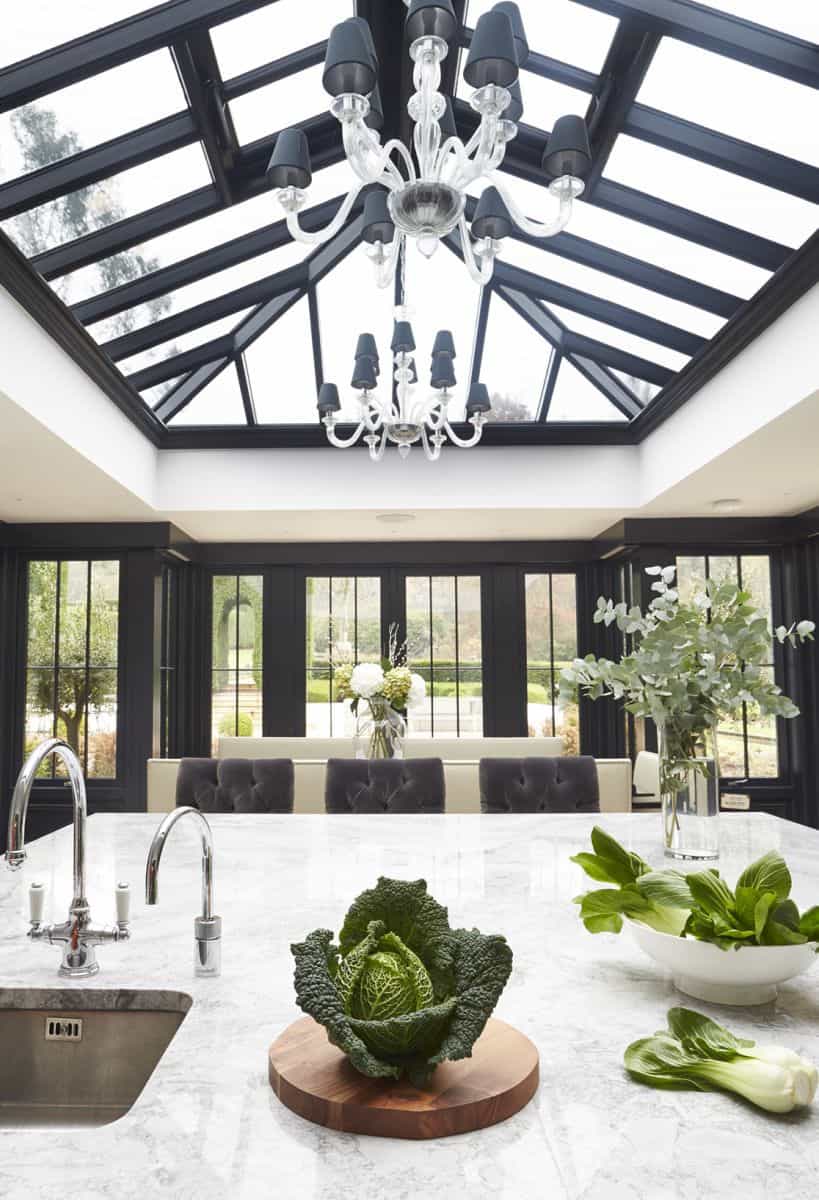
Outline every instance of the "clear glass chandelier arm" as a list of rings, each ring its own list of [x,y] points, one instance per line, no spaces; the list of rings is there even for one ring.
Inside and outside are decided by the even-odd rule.
[[[328,440],[334,447],[344,449],[349,448],[356,444],[364,431],[366,427],[366,422],[362,420],[358,425],[352,435],[348,438],[344,439],[339,437],[335,432],[332,426],[325,422],[325,427]]]
[[[441,444],[437,443],[433,446],[430,445],[426,429],[422,428],[421,433],[421,437],[424,453],[428,460],[432,462],[437,461],[440,456],[441,450]]]
[[[482,436],[483,421],[479,423],[476,418],[470,418],[470,423],[473,424],[475,431],[471,437],[464,439],[455,434],[449,422],[445,422],[443,428],[448,437],[455,446],[459,448],[471,448],[478,444]]]
[[[380,263],[376,262],[375,267],[376,282],[378,287],[383,288],[389,286],[393,282],[399,256],[401,252],[401,244],[404,235],[396,231],[388,253]]]
[[[419,56],[414,69],[414,84],[416,88],[416,96],[412,99],[417,100],[420,109],[419,116],[414,129],[414,144],[420,169],[420,178],[425,179],[433,178],[433,172],[441,135],[439,120],[435,113],[435,102],[441,80],[441,69],[438,51],[434,50]]]
[[[321,230],[312,232],[302,229],[299,222],[299,216],[296,210],[288,211],[286,215],[287,229],[295,241],[310,245],[321,245],[337,234],[345,224],[363,186],[363,183],[356,183],[345,198],[334,218]]]
[[[345,154],[353,170],[363,184],[381,183],[389,189],[403,186],[404,180],[396,165],[391,160],[391,155],[394,149],[401,148],[406,162],[412,165],[405,148],[394,139],[382,147],[377,135],[369,129],[361,118],[342,121],[343,142]]]
[[[572,190],[568,185],[559,191],[558,211],[554,220],[547,224],[537,222],[527,218],[505,186],[496,176],[491,181],[499,192],[515,225],[528,235],[537,238],[548,238],[554,236],[566,227],[571,217],[573,202]]]
[[[369,453],[372,461],[377,462],[382,459],[385,451],[387,438],[386,432],[385,430],[381,437],[380,443],[377,447],[371,442],[369,445]]]
[[[461,216],[458,227],[460,235],[465,264],[473,281],[483,286],[487,284],[492,277],[494,265],[493,257],[487,256],[479,259],[475,254],[465,216]]]
[[[457,138],[447,139],[439,155],[440,177],[457,189],[463,190],[471,183],[499,166],[505,155],[505,141],[498,136],[498,117],[483,116],[480,125],[469,141],[463,146]],[[448,154],[452,153],[447,161],[443,155]]]

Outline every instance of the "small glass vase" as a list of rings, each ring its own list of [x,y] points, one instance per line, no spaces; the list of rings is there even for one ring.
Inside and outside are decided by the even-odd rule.
[[[403,758],[403,741],[406,735],[406,723],[403,716],[384,701],[379,702],[373,699],[368,701],[361,700],[357,716],[354,743],[354,751],[356,759],[374,759]]]
[[[689,731],[681,733],[669,726],[659,728],[659,774],[665,857],[687,860],[711,860],[719,858],[719,818],[720,796],[719,763],[715,730],[710,729],[693,737]]]

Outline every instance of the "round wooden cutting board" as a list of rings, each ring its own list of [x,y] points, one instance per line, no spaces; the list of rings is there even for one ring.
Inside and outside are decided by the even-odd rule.
[[[502,1021],[490,1018],[469,1059],[440,1064],[426,1089],[420,1091],[406,1082],[371,1079],[358,1073],[339,1049],[329,1043],[325,1029],[308,1016],[291,1024],[269,1048],[269,1080],[281,1102],[307,1120],[339,1131],[412,1139],[439,1138],[475,1130],[503,1121],[523,1108],[535,1094],[539,1079],[538,1050],[528,1038]]]

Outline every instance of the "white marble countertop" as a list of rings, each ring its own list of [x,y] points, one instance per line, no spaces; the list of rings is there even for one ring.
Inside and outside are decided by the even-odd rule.
[[[255,1200],[270,1197],[298,1200],[425,1200],[429,1197],[590,1200],[802,1200],[819,1192],[819,1110],[769,1118],[729,1095],[657,1091],[632,1083],[621,1067],[626,1044],[663,1026],[666,1008],[685,1001],[628,935],[587,935],[571,902],[586,880],[568,857],[587,844],[593,818],[585,816],[438,816],[432,817],[214,816],[216,909],[224,919],[222,977],[194,979],[192,925],[200,894],[199,836],[192,822],[178,826],[164,850],[157,908],[142,904],[143,861],[157,820],[155,815],[92,816],[88,831],[88,893],[95,920],[111,922],[115,882],[129,879],[134,893],[131,942],[100,949],[101,973],[85,987],[168,988],[190,993],[194,1004],[134,1108],[116,1124],[88,1130],[0,1130],[0,1195],[5,1200]],[[294,1004],[290,942],[323,925],[337,931],[349,902],[380,875],[427,879],[432,895],[449,906],[451,922],[505,934],[515,952],[515,970],[496,1013],[532,1037],[541,1054],[541,1088],[530,1105],[510,1121],[475,1134],[429,1142],[403,1142],[335,1133],[305,1122],[279,1104],[267,1081],[266,1049],[282,1028],[301,1014]],[[40,878],[49,888],[45,919],[63,919],[70,894],[70,829],[35,842],[23,872],[0,871],[0,986],[58,987],[58,950],[25,939],[27,883]],[[768,848],[779,846],[793,869],[797,904],[819,901],[819,833],[759,813],[723,816],[723,869],[731,884],[741,867]],[[743,1035],[783,1043],[819,1063],[819,967],[781,989],[777,1004],[757,1009],[720,1009],[689,1001]],[[622,841],[656,864],[661,863],[657,814],[613,814],[597,818]]]

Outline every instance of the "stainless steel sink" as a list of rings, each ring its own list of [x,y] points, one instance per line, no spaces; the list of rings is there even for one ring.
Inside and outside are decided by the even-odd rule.
[[[183,992],[85,989],[0,989],[0,1128],[43,1126],[97,1126],[112,1122],[125,1115],[138,1097],[181,1024],[193,1001]]]

